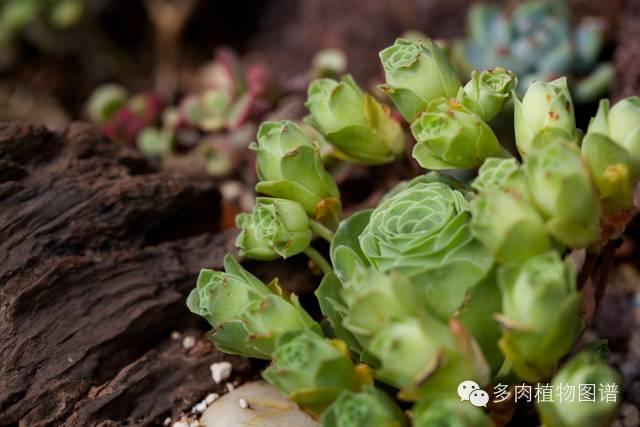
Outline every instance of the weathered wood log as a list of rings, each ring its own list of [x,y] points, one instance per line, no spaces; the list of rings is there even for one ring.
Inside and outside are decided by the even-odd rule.
[[[215,184],[209,180],[158,173],[132,149],[104,142],[90,127],[78,123],[56,133],[41,127],[17,124],[1,124],[0,135],[0,425],[42,426],[139,425],[161,424],[165,417],[175,415],[218,387],[211,379],[208,366],[224,357],[204,341],[202,325],[185,308],[184,300],[201,267],[219,268],[233,236],[216,233],[220,197]],[[192,328],[200,337],[197,346],[188,351],[170,337],[172,331]],[[247,360],[223,356],[234,363],[236,379],[242,379],[253,372]]]

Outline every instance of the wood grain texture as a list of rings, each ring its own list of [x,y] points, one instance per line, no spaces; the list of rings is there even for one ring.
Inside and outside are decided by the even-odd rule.
[[[157,173],[132,148],[106,143],[89,127],[78,123],[58,131],[23,124],[1,124],[0,133],[0,338],[0,424],[28,426],[153,425],[193,404],[208,392],[217,391],[207,367],[222,358],[233,360],[239,380],[253,373],[248,361],[221,355],[205,342],[204,326],[187,311],[184,301],[201,267],[220,268],[233,236],[215,232],[220,199],[215,183],[208,180]],[[196,347],[188,351],[170,338],[171,330],[189,330],[200,338]]]

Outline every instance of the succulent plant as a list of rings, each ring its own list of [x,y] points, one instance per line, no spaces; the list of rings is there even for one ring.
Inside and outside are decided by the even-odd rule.
[[[531,258],[520,266],[501,265],[498,274],[498,284],[502,292],[503,304],[502,311],[498,319],[505,331],[500,343],[501,349],[517,374],[529,382],[541,381],[552,373],[559,359],[569,351],[583,325],[580,315],[581,298],[577,288],[575,272],[570,261],[563,261],[557,251],[552,250]]]
[[[464,402],[452,399],[441,399],[431,402],[425,402],[415,405],[413,411],[413,423],[414,427],[430,427],[434,426],[443,427],[493,427],[495,425],[487,415],[479,408]]]
[[[405,152],[405,141],[401,126],[390,115],[388,108],[384,107],[369,94],[363,93],[351,77],[347,75],[342,78],[340,82],[328,78],[316,80],[310,84],[306,105],[311,113],[306,120],[324,136],[334,147],[338,156],[358,163],[369,164],[381,164],[390,162]]]
[[[469,194],[452,179],[437,173],[429,173],[397,187],[372,213],[368,224],[359,237],[361,250],[371,265],[382,271],[395,270],[405,273],[414,281],[430,283],[425,289],[426,304],[430,305],[435,313],[447,319],[463,303],[466,291],[485,276],[493,264],[493,258],[488,250],[472,236],[470,228]]]
[[[518,97],[514,95],[515,113],[514,122],[517,148],[522,157],[526,158],[531,147],[532,140],[542,129],[556,129],[563,132],[568,139],[575,138],[576,128],[573,104],[567,86],[567,79],[563,77],[550,82],[536,81],[527,90],[521,103]]]
[[[564,3],[550,0],[530,0],[521,3],[510,11],[495,4],[482,3],[472,6],[467,15],[467,38],[454,43],[452,58],[460,70],[462,75],[467,75],[472,69],[486,69],[498,66],[508,68],[520,77],[520,84],[518,88],[521,95],[535,80],[548,81],[563,75],[569,75],[576,81],[572,88],[579,101],[584,102],[595,100],[606,92],[612,80],[611,68],[610,64],[596,64],[604,43],[604,23],[593,18],[583,20],[572,28],[571,17],[568,9]]]
[[[426,108],[411,125],[411,130],[417,142],[413,150],[413,156],[423,168],[435,170],[450,169],[464,169],[477,167],[481,165],[486,158],[493,157],[508,156],[507,152],[501,147],[496,136],[488,125],[477,115],[471,112],[456,99],[439,98],[430,102]]]
[[[380,86],[389,96],[399,111],[410,124],[417,117],[419,113],[425,110],[430,101],[441,97],[455,98],[461,85],[455,71],[444,54],[436,44],[429,40],[426,42],[397,39],[393,46],[387,48],[380,52],[380,57],[383,65],[387,84]]]
[[[236,245],[240,248],[241,254],[250,258],[261,260],[271,260],[280,257],[285,258],[303,252],[311,243],[312,233],[305,210],[299,203],[291,200],[260,197],[256,201],[256,206],[251,214],[243,213],[238,215],[236,219],[238,228],[242,230],[236,241]]]
[[[365,386],[361,392],[357,393],[350,390],[343,391],[335,401],[326,411],[322,417],[322,424],[326,427],[367,427],[371,426],[384,427],[404,427],[407,425],[404,414],[395,402],[385,393],[371,386]]]
[[[187,300],[187,305],[191,311],[205,318],[213,328],[211,338],[217,348],[224,352],[251,357],[269,359],[279,336],[285,332],[308,329],[320,335],[320,328],[301,307],[296,296],[285,294],[276,281],[267,286],[244,269],[231,255],[227,255],[224,260],[225,272],[202,270],[199,275],[196,288],[191,292]]]
[[[363,385],[371,383],[372,379],[365,365],[354,365],[345,344],[338,340],[328,340],[308,330],[298,330],[281,335],[278,339],[277,347],[272,356],[274,363],[263,372],[264,378],[270,382],[291,399],[313,413],[320,414],[345,390],[359,390]]]
[[[264,122],[259,129],[256,143],[250,147],[256,151],[257,173],[260,180],[256,187],[256,191],[274,197],[292,200],[301,204],[309,216],[320,221],[333,225],[337,223],[342,215],[338,189],[333,179],[325,169],[317,146],[312,143],[295,123],[288,121],[279,122]]]
[[[579,148],[566,138],[566,134],[553,129],[547,129],[538,133],[532,143],[532,147],[524,164],[524,171],[533,201],[544,217],[546,230],[561,243],[573,248],[585,247],[597,240],[600,215],[600,206],[598,200],[598,195],[588,170],[581,158]]]
[[[37,21],[43,21],[52,28],[61,30],[69,28],[79,21],[84,11],[84,0],[50,0],[46,1],[38,0],[4,0],[0,5],[0,44],[5,45],[10,43],[27,27]]]
[[[556,390],[560,387],[573,388],[579,399],[560,399],[536,403],[542,419],[544,427],[577,427],[581,426],[598,427],[604,427],[610,425],[615,416],[620,403],[620,389],[621,379],[620,374],[607,365],[596,354],[589,352],[583,352],[574,357],[556,373],[551,384]]]
[[[640,97],[630,97],[620,101],[610,108],[608,100],[602,100],[596,116],[592,119],[582,144],[582,153],[588,164],[591,173],[597,185],[601,195],[603,206],[608,213],[614,214],[622,210],[633,208],[633,183],[640,174]]]
[[[458,98],[465,107],[479,116],[483,121],[488,122],[493,118],[501,111],[511,95],[511,91],[517,86],[518,79],[513,72],[501,67],[497,67],[492,69],[479,72],[474,70],[471,74],[471,78],[460,91]]]
[[[191,310],[205,317],[213,327],[212,340],[222,351],[273,360],[263,376],[327,427],[404,426],[407,422],[395,400],[415,402],[410,417],[414,426],[486,427],[505,424],[476,406],[487,406],[490,396],[485,390],[499,382],[544,382],[560,368],[553,382],[606,381],[616,386],[621,380],[598,361],[581,356],[561,366],[584,326],[582,299],[590,294],[580,290],[568,249],[586,248],[589,257],[597,257],[611,236],[601,231],[613,208],[631,210],[629,190],[637,181],[637,100],[631,97],[610,109],[603,103],[584,140],[575,123],[571,99],[564,79],[533,84],[521,102],[515,95],[515,126],[522,162],[503,150],[487,122],[501,111],[518,79],[510,72],[501,68],[473,73],[471,81],[461,88],[442,52],[430,40],[400,40],[380,54],[387,77],[386,91],[410,125],[417,142],[413,155],[423,167],[461,169],[479,167],[478,176],[467,186],[442,173],[431,172],[400,183],[383,196],[375,208],[358,211],[343,219],[338,187],[321,162],[320,149],[296,124],[286,121],[262,123],[253,148],[256,152],[257,190],[273,198],[258,198],[254,212],[237,217],[241,233],[236,243],[245,257],[270,260],[304,252],[324,275],[315,293],[324,318],[318,323],[275,280],[266,286],[229,257],[225,263],[226,273],[204,270],[187,303]],[[343,155],[344,160],[361,163],[384,163],[397,156],[390,143],[397,127],[385,109],[364,94],[348,76],[340,82],[326,79],[312,83],[307,104],[311,112],[309,120]],[[575,406],[559,404],[537,406],[547,427],[604,426],[617,406],[609,402]],[[315,237],[329,241],[330,262],[315,247]],[[459,393],[471,383],[469,400]]]

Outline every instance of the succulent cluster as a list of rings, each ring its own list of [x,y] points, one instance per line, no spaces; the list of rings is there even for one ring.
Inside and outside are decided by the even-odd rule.
[[[569,11],[563,1],[545,0],[527,0],[510,11],[490,2],[474,5],[469,11],[467,21],[468,38],[454,43],[452,50],[452,58],[465,76],[474,68],[484,69],[496,66],[503,66],[510,69],[520,77],[519,94],[523,93],[534,80],[550,81],[564,75],[572,78],[572,93],[578,102],[594,101],[607,91],[613,77],[613,67],[607,63],[597,63],[604,41],[604,24],[595,18],[584,19],[573,28]]]
[[[10,43],[25,29],[39,21],[45,22],[48,25],[56,29],[65,29],[75,24],[81,17],[84,7],[84,0],[2,0],[0,3],[0,45],[5,45]]]
[[[273,361],[263,374],[267,380],[329,427],[404,426],[409,423],[396,401],[412,402],[411,419],[414,426],[494,426],[492,414],[458,398],[458,385],[470,380],[487,391],[496,383],[620,383],[618,375],[592,353],[583,352],[558,369],[585,326],[575,268],[567,253],[578,248],[596,254],[612,235],[602,231],[601,223],[622,218],[633,209],[632,190],[640,174],[640,98],[626,98],[612,107],[604,100],[585,135],[577,129],[566,78],[532,83],[522,101],[515,93],[517,77],[504,67],[474,73],[463,87],[447,58],[434,42],[400,40],[380,53],[387,81],[383,88],[407,122],[416,141],[412,157],[431,172],[399,184],[374,207],[343,218],[339,190],[320,159],[319,146],[292,121],[264,122],[252,147],[256,151],[259,194],[254,211],[238,215],[240,254],[251,259],[272,260],[305,253],[324,275],[316,293],[324,318],[319,324],[304,311],[295,295],[283,291],[276,280],[266,285],[244,270],[229,254],[223,272],[203,270],[188,300],[189,309],[210,321],[212,341],[223,351]],[[361,90],[348,75],[339,81],[323,78],[310,84],[307,104],[310,114],[307,120],[345,159],[362,164],[388,164],[404,152],[405,135],[388,108]],[[545,427],[604,427],[617,410],[612,400],[574,403],[561,400],[537,405]],[[518,159],[502,147],[488,123],[512,97],[515,102],[515,125]],[[480,168],[477,177],[468,186],[444,174],[441,170]],[[313,247],[316,238],[330,242],[330,261]]]
[[[277,94],[270,72],[264,65],[257,63],[243,64],[233,51],[226,49],[219,49],[214,60],[200,70],[199,86],[195,93],[184,95],[176,105],[169,105],[153,92],[131,95],[122,87],[111,82],[96,89],[87,102],[87,112],[90,119],[99,126],[103,134],[111,140],[133,144],[146,156],[165,159],[175,152],[193,151],[205,166],[205,170],[212,175],[226,175],[234,165],[235,144],[232,138],[227,138],[221,143],[212,144],[210,136],[221,134],[227,131],[241,133],[244,128],[273,107]],[[248,140],[245,145],[237,148],[245,150]],[[256,131],[252,126],[251,133]]]

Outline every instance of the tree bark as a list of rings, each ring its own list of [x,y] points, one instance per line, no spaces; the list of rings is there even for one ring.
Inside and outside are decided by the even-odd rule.
[[[233,378],[241,380],[254,373],[246,359],[223,356],[206,343],[203,324],[187,311],[184,301],[201,267],[220,268],[233,236],[217,232],[220,197],[214,181],[159,173],[129,147],[104,142],[90,127],[78,123],[58,131],[22,124],[1,124],[0,133],[0,338],[0,424],[28,426],[155,425],[191,406],[207,393],[222,390],[211,378],[208,367],[213,361],[232,360],[235,368]],[[172,330],[188,331],[199,338],[195,347],[189,350],[170,338]]]

